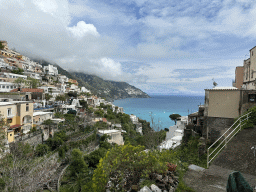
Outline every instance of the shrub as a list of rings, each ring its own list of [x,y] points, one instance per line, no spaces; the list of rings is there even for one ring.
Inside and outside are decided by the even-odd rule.
[[[49,146],[45,144],[38,144],[36,148],[35,152],[37,156],[42,156],[48,153],[49,149]]]

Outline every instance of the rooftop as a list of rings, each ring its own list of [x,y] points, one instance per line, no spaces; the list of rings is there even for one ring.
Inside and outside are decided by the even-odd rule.
[[[34,89],[26,88],[22,88],[20,92],[44,92],[44,90],[42,89]],[[18,92],[18,89],[14,89],[12,90],[10,91],[12,92]]]
[[[234,87],[215,87],[212,89],[204,89],[207,90],[238,90],[238,88]]]
[[[34,111],[33,116],[42,115],[48,114],[52,114],[52,112],[46,112],[38,111],[40,112],[35,112]]]

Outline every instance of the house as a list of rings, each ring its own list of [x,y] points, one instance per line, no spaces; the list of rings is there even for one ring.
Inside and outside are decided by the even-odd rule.
[[[232,125],[234,121],[234,118],[238,117],[241,113],[241,107],[240,103],[241,91],[238,89],[234,87],[215,87],[217,88],[209,89],[205,89],[204,122],[204,126],[202,132],[203,137],[204,137],[211,140],[212,141],[216,140],[218,137],[222,135],[223,131],[224,131]]]
[[[78,84],[77,80],[72,79],[68,79],[68,82],[72,84],[74,84],[78,86]]]
[[[33,115],[33,126],[36,126],[41,127],[42,123],[46,120],[50,119],[51,120],[53,116],[53,112],[47,112],[37,111],[39,112],[34,112]]]
[[[239,89],[241,89],[243,85],[244,71],[244,67],[242,66],[237,66],[235,72],[235,81],[233,83],[233,87],[235,87]]]
[[[91,91],[85,88],[86,87],[81,87],[81,92],[83,93],[87,93],[91,94]]]
[[[11,92],[11,90],[16,88],[18,86],[14,83],[8,82],[0,81],[0,92]]]
[[[33,123],[33,104],[32,102],[22,101],[14,101],[12,102],[0,102],[0,116],[1,114],[3,120],[8,124],[7,137],[9,143],[15,141],[15,139],[19,138],[22,133],[25,134],[29,132],[32,127]]]
[[[175,126],[171,126],[169,129],[169,132],[167,132],[165,141],[161,143],[159,147],[161,149],[159,150],[166,149],[174,148],[180,145],[182,140],[183,134],[184,136],[184,131],[188,122],[188,116],[183,116],[179,119],[177,120],[177,124]]]
[[[53,67],[55,66],[49,64],[48,66],[44,66],[43,71],[44,69],[44,73],[48,75],[57,76],[58,75],[58,71],[57,67]]]
[[[49,119],[52,120],[53,114],[52,112],[44,112],[40,111],[38,112],[34,112],[33,115],[33,127],[36,127],[37,129],[41,129],[43,134],[43,139],[44,141],[48,139],[51,134],[53,137],[53,130],[51,129],[47,126],[42,125],[44,121]]]
[[[57,87],[56,86],[52,86],[48,85],[49,86],[45,85],[47,86],[41,86],[37,88],[42,89],[45,91],[43,92],[53,96],[53,97],[57,97],[55,96],[62,94],[61,90]]]
[[[17,88],[19,89],[14,89],[9,92],[14,93],[16,92],[21,93],[26,93],[26,100],[32,100],[30,99],[39,100],[43,100],[45,98],[44,94],[44,90],[42,89],[38,89],[22,88],[23,89]]]
[[[119,145],[124,145],[123,136],[122,137],[122,132],[126,132],[122,130],[117,130],[113,129],[111,130],[98,130],[98,134],[99,136],[103,136],[105,134],[109,136],[110,138],[108,140],[109,143],[115,143]]]

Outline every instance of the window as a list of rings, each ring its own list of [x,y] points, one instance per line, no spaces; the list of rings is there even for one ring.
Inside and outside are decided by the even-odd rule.
[[[13,89],[13,86],[11,86],[11,89]]]
[[[9,135],[12,136],[12,134]]]
[[[253,50],[252,52],[252,57],[253,55]]]
[[[12,111],[11,108],[8,108],[7,111],[7,115],[10,116],[12,115]]]
[[[253,69],[251,73],[251,78],[253,78],[253,71],[254,73]]]
[[[26,111],[29,111],[29,104],[26,104]]]
[[[248,97],[248,101],[251,102],[256,102],[256,94],[249,94]]]
[[[5,88],[4,84],[2,87],[3,88]]]
[[[7,86],[7,89],[9,89],[9,86]]]

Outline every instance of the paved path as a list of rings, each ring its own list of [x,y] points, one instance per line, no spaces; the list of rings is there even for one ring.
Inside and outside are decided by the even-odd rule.
[[[211,164],[209,168],[201,171],[188,170],[184,178],[185,183],[196,191],[199,192],[217,192],[226,191],[226,187],[229,174],[235,170],[241,172],[244,177],[251,187],[255,188],[256,184],[256,155],[255,157],[252,149],[251,149],[254,145],[256,148],[256,127],[252,129],[245,129],[239,132],[230,142],[227,146],[217,157]]]
[[[226,169],[215,165],[211,165],[209,169],[204,169],[206,170],[200,171],[188,170],[184,177],[184,181],[188,187],[189,186],[197,192],[222,192],[226,191],[226,187],[229,174],[234,171],[232,170]],[[255,188],[256,184],[256,176],[251,175],[242,173],[242,174],[251,187]]]

